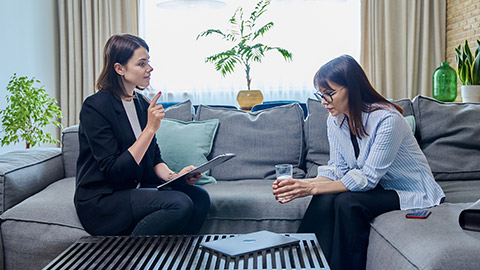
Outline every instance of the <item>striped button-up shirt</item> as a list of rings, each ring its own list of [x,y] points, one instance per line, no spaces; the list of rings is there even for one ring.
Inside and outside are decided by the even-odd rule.
[[[342,182],[348,190],[355,192],[372,190],[379,183],[385,190],[395,190],[399,197],[401,210],[431,207],[439,204],[445,196],[441,188],[435,181],[428,163],[415,138],[408,123],[398,111],[386,108],[367,113],[362,113],[362,120],[368,136],[361,138],[357,138],[360,150],[360,154],[356,160],[347,119],[343,114],[336,117],[329,115],[327,121],[328,138],[330,145],[330,159],[328,165],[319,167],[318,175]]]

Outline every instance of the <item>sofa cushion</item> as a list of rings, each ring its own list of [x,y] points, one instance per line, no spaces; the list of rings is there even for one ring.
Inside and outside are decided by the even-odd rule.
[[[65,173],[65,177],[71,177],[76,176],[76,164],[79,153],[78,125],[74,125],[66,128],[62,132],[62,155],[64,166]]]
[[[219,126],[210,157],[225,153],[234,152],[237,156],[226,163],[211,169],[211,175],[218,180],[267,179],[275,179],[275,164],[287,163],[294,165],[294,177],[300,178],[304,176],[304,172],[299,167],[302,162],[302,157],[304,149],[303,140],[303,111],[298,103],[293,103],[251,113],[239,110],[211,107],[200,105],[197,111],[197,120],[219,119]]]
[[[403,99],[393,101],[393,103],[394,103],[402,107],[404,111],[403,114],[403,116],[407,116],[414,115],[413,108],[413,104],[411,100],[407,98]]]
[[[306,178],[317,177],[317,172],[318,166],[327,164],[329,160],[329,144],[327,134],[327,127],[326,122],[329,112],[321,102],[315,99],[308,99],[307,102],[308,115],[305,121],[304,128],[305,132],[306,154]]]
[[[19,150],[6,153],[0,156],[0,214],[25,199],[41,190],[53,182],[64,177],[64,173],[60,149],[56,148],[35,148],[27,150]]]
[[[165,118],[162,120],[161,125],[156,134],[157,138],[157,142],[160,148],[162,158],[171,170],[178,172],[183,168],[190,165],[198,166],[206,162],[212,148],[213,142],[217,129],[219,121],[214,119],[203,121],[195,121],[187,122]],[[208,176],[208,171],[202,174],[202,176],[197,182],[199,185],[217,182],[212,176]]]
[[[228,181],[219,181],[214,185],[205,185],[204,188],[210,193],[211,205],[207,219],[202,228],[201,233],[248,233],[261,230],[268,230],[279,233],[296,232],[310,201],[311,197],[300,198],[286,204],[281,204],[276,201],[272,193],[272,181],[255,179],[250,180]]]
[[[479,123],[480,115],[480,103],[446,103],[422,96],[418,96],[413,100],[415,117],[417,128],[417,137],[420,139],[419,144],[425,155],[428,161],[436,180],[476,180],[480,179],[480,135],[480,127]]]
[[[480,233],[461,230],[458,222],[459,212],[472,204],[468,203],[455,204],[445,203],[431,209],[432,213],[428,219],[405,219],[405,211],[394,211],[383,214],[375,218],[371,228],[367,262],[367,269],[478,269],[478,259],[480,255]]]
[[[190,100],[186,100],[186,101],[173,105],[172,105],[165,109],[165,118],[169,118],[178,120],[183,121],[192,121],[194,117],[194,109],[191,101]]]
[[[207,185],[203,187],[209,192],[211,201],[211,207],[208,215],[208,219],[243,220],[265,220],[269,219],[276,220],[301,220],[311,199],[311,196],[296,199],[286,204],[281,204],[276,201],[272,191],[272,185],[273,181],[252,179],[247,180],[231,181],[220,181],[214,185]]]
[[[55,225],[66,226],[84,230],[77,216],[73,201],[75,186],[75,177],[70,177],[55,182],[40,192],[30,197],[4,213],[0,217],[2,221],[9,220],[19,220],[33,222],[55,224]]]
[[[6,211],[1,217],[1,227],[5,257],[5,263],[6,269],[40,269],[47,264],[80,237],[89,235],[82,227],[78,218],[76,212],[73,202],[73,197],[75,186],[75,178],[71,177],[53,183],[43,190],[20,203],[14,207]]]
[[[445,202],[456,203],[464,203],[468,202],[477,201],[480,197],[480,180],[455,180],[453,181],[438,181],[438,183],[444,192],[446,197],[445,198]]]

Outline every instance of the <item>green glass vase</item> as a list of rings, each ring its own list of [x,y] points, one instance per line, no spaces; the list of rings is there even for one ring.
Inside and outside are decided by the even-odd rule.
[[[455,100],[457,96],[457,75],[454,69],[449,66],[449,62],[442,62],[440,67],[437,68],[433,74],[433,97],[440,101],[450,102]]]

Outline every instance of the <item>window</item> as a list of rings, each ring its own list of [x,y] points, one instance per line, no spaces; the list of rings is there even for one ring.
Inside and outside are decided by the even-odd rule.
[[[170,0],[166,1],[152,0],[141,0],[140,33],[150,46],[151,63],[154,68],[151,83],[153,89],[162,91],[167,94],[162,96],[162,101],[181,101],[190,98],[194,104],[223,104],[236,105],[236,95],[239,90],[247,89],[244,68],[238,65],[234,74],[227,74],[224,78],[211,64],[204,61],[206,57],[230,48],[232,44],[213,35],[195,40],[198,34],[210,28],[225,30],[229,27],[228,21],[239,6],[243,7],[247,15],[251,12],[257,1],[247,0]],[[251,69],[251,89],[258,89],[262,91],[265,100],[297,100],[303,102],[309,97],[313,97],[314,88],[312,83],[315,72],[326,62],[342,54],[349,54],[358,60],[360,49],[360,0],[273,0],[267,11],[259,18],[258,26],[273,21],[275,26],[258,40],[266,45],[282,47],[293,53],[293,61],[287,63],[277,51],[268,51],[262,63],[253,63]]]

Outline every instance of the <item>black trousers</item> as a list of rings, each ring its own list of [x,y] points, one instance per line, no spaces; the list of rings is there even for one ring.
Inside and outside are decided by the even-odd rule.
[[[187,185],[177,186],[170,190],[158,190],[155,188],[143,188],[131,190],[131,203],[133,215],[135,223],[131,232],[132,235],[150,235],[173,234],[182,234],[189,235],[198,233],[206,218],[210,205],[210,199],[208,194],[202,187]]]
[[[310,202],[298,231],[302,233],[315,233],[328,262],[332,270],[347,269],[365,269],[366,265],[366,259],[370,228],[370,221],[374,218],[383,213],[394,210],[400,209],[399,200],[397,193],[391,190],[384,190],[379,184],[375,189],[364,192],[346,192],[335,194],[315,195]]]

